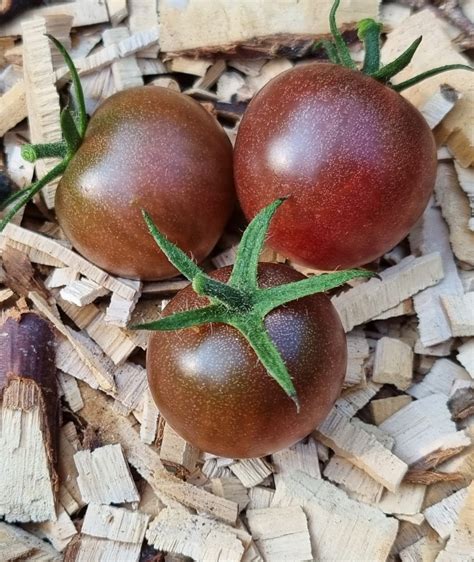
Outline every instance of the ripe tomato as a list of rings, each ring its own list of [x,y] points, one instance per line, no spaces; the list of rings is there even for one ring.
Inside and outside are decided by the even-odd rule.
[[[150,390],[160,411],[169,424],[185,439],[202,450],[226,457],[239,458],[263,456],[289,446],[306,436],[325,418],[340,392],[346,369],[346,339],[340,320],[329,299],[320,293],[293,301],[270,312],[265,319],[265,325],[272,340],[280,352],[292,378],[300,401],[300,412],[275,380],[270,377],[245,338],[231,326],[224,324],[207,324],[172,332],[151,332],[147,354],[147,367]],[[304,278],[299,272],[280,264],[259,264],[259,287],[264,288],[291,282]],[[164,315],[206,306],[209,299],[197,295],[190,286],[177,294],[166,307]],[[210,276],[221,281],[227,281],[232,268],[226,267],[216,271]]]
[[[57,189],[55,206],[59,223],[76,249],[93,263],[116,275],[146,280],[170,277],[177,271],[157,248],[142,219],[141,209],[146,208],[162,232],[200,262],[211,251],[220,236],[233,208],[232,147],[224,131],[213,117],[191,98],[167,89],[153,86],[147,86],[122,91],[108,98],[91,118],[84,140],[69,164]]]
[[[396,92],[361,72],[328,63],[313,63],[294,68],[281,74],[268,83],[251,102],[241,122],[235,146],[234,169],[238,198],[247,217],[251,218],[262,208],[277,197],[291,196],[270,227],[269,243],[274,249],[298,263],[324,270],[343,269],[367,263],[389,250],[405,236],[423,212],[434,186],[436,170],[436,148],[433,136],[422,115],[407,101]]]

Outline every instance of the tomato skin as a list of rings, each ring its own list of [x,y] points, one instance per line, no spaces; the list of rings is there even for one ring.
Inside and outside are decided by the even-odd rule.
[[[270,231],[270,244],[274,249],[298,263],[324,270],[351,268],[370,262],[390,249],[405,237],[425,209],[434,185],[436,172],[436,148],[433,136],[423,117],[411,104],[390,88],[361,73],[334,64],[312,63],[288,70],[270,81],[250,103],[239,128],[234,155],[234,171],[238,198],[248,219],[277,197],[291,196],[274,218]]]
[[[148,211],[158,228],[173,242],[200,261],[211,251],[221,234],[233,208],[235,196],[232,173],[232,147],[224,131],[211,115],[188,96],[161,87],[147,86],[122,91],[108,98],[91,118],[84,141],[70,163],[58,187],[56,195],[56,210],[59,223],[76,249],[93,263],[116,275],[147,280],[165,278],[175,275],[176,271],[156,245],[148,231],[141,214],[142,208]]]
[[[346,371],[347,356],[345,335],[337,312],[324,294],[318,294],[289,303],[270,312],[264,320],[270,335],[283,357],[296,388],[301,405],[300,413],[278,384],[270,377],[243,336],[232,327],[222,324],[209,324],[173,332],[152,332],[147,353],[147,370],[150,389],[160,412],[171,426],[185,439],[205,451],[229,458],[243,458],[263,456],[289,446],[306,436],[325,418],[340,392]],[[302,279],[302,275],[289,267],[279,264],[259,264],[259,287],[268,287]],[[208,299],[197,296],[189,286],[178,293],[165,308],[164,315],[207,305]],[[226,282],[232,268],[226,267],[213,272],[212,277]]]

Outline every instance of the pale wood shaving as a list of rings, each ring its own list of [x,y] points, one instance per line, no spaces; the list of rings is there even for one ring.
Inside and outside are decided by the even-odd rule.
[[[452,332],[454,337],[467,336],[474,336],[474,291],[460,296],[445,295],[441,297],[441,301],[447,313],[451,327]]]
[[[443,451],[468,446],[471,441],[463,431],[457,431],[446,404],[446,396],[439,394],[434,394],[412,402],[397,412],[381,424],[379,427],[394,437],[395,441],[394,453],[401,459],[411,465],[437,451]]]
[[[386,514],[416,515],[421,511],[427,486],[419,484],[402,483],[399,488],[395,493],[389,491],[385,491],[377,505]]]
[[[119,91],[134,87],[138,87],[144,84],[140,69],[134,55],[130,55],[113,62],[111,66],[116,90]],[[115,27],[117,28],[103,30],[103,43],[106,48],[117,44],[121,41],[130,37],[130,31],[125,27]]]
[[[460,96],[457,91],[446,84],[441,84],[438,91],[435,91],[431,97],[420,108],[420,112],[425,118],[430,128],[434,129],[446,116],[454,107]]]
[[[98,298],[107,294],[108,290],[91,280],[86,278],[75,280],[68,284],[59,292],[62,299],[75,305],[81,307],[92,303]]]
[[[65,247],[57,241],[9,223],[2,234],[7,240],[17,242],[23,245],[40,251],[53,257],[59,264],[65,265],[77,270],[83,275],[99,284],[111,291],[116,292],[125,298],[133,299],[135,295],[136,291],[125,283],[113,277],[109,274],[97,267],[93,265],[82,257]]]
[[[239,562],[242,558],[244,551],[244,545],[241,541],[247,542],[250,538],[247,533],[198,515],[193,515],[181,510],[174,510],[167,508],[162,511],[151,523],[146,534],[147,541],[157,549],[176,554],[186,555],[199,562]]]
[[[137,489],[132,477],[120,444],[98,447],[93,451],[87,450],[79,451],[74,455],[74,459],[78,473],[77,482],[83,499],[86,503],[115,504],[138,501],[139,497]]]
[[[248,509],[258,509],[270,507],[273,503],[274,498],[275,494],[275,490],[261,486],[255,486],[255,487],[248,489],[248,494],[249,500]]]
[[[411,545],[400,551],[399,555],[402,562],[435,562],[436,559],[442,548],[442,543],[429,538],[430,537],[423,537]]]
[[[234,477],[224,477],[222,478],[215,478],[211,480],[211,490],[214,494],[228,499],[235,502],[239,505],[239,511],[242,511],[249,504],[249,490],[245,488],[238,478]]]
[[[299,506],[285,507],[247,510],[247,518],[250,531],[258,549],[265,561],[290,559],[295,562],[313,559],[307,520],[303,509]]]
[[[468,64],[466,57],[460,54],[447,34],[441,20],[430,9],[424,9],[412,15],[404,21],[402,25],[388,34],[387,39],[382,49],[382,60],[384,64],[394,59],[422,34],[423,43],[415,54],[410,64],[394,78],[394,83],[399,83],[431,68],[449,64]],[[463,95],[442,122],[442,138],[456,157],[465,166],[471,165],[474,161],[474,116],[471,109],[474,98],[474,94],[470,86],[472,77],[468,72],[461,70],[457,70],[441,74],[405,90],[402,95],[417,107],[422,107],[427,101],[439,88],[441,84],[446,83]]]
[[[446,539],[449,537],[457,521],[460,511],[468,497],[468,488],[463,488],[438,503],[431,506],[424,511],[426,519],[432,528],[439,534],[441,538]]]
[[[230,469],[235,476],[239,479],[246,488],[250,488],[263,482],[268,476],[272,474],[272,468],[263,458],[253,458],[251,459],[243,459],[230,466]]]
[[[440,295],[460,295],[464,292],[449,241],[449,231],[439,209],[430,203],[422,216],[409,235],[410,246],[413,253],[427,254],[439,250],[443,265],[444,277],[439,283],[420,292],[413,297],[414,307],[419,321],[418,328],[421,341],[424,346],[433,346],[449,340],[453,336],[447,316],[440,300]]]
[[[111,25],[115,27],[125,19],[128,15],[127,0],[106,0],[106,3],[110,21]]]
[[[354,390],[352,389],[343,393],[341,397],[335,402],[335,407],[338,411],[347,416],[351,417],[369,402],[373,396],[375,396],[382,386],[371,381],[369,381],[367,386]]]
[[[80,392],[76,379],[68,374],[58,370],[58,382],[63,396],[69,407],[73,412],[77,412],[81,410],[84,404]]]
[[[44,283],[47,288],[50,289],[66,286],[79,279],[79,273],[71,267],[58,267],[60,268],[55,268],[47,278]]]
[[[337,409],[333,409],[325,420],[315,432],[316,437],[332,449],[339,455],[350,460],[357,466],[365,471],[375,480],[392,491],[396,491],[408,469],[407,465],[379,442],[376,437],[354,423],[346,416],[340,413]]]
[[[109,540],[85,535],[82,534],[74,562],[89,562],[101,560],[99,562],[116,562],[120,561],[127,562],[139,562],[142,545],[137,543],[127,543]]]
[[[128,0],[129,22],[129,27],[132,33],[143,32],[150,32],[158,34],[158,6],[156,0]],[[139,56],[146,58],[156,58],[159,50],[158,45],[154,45],[140,51]]]
[[[474,378],[474,340],[469,340],[461,345],[458,349],[457,359],[465,368],[469,372],[470,376]]]
[[[27,555],[29,560],[36,560],[44,562],[59,562],[63,560],[63,556],[55,549],[47,543],[19,527],[7,524],[7,523],[0,521],[0,559],[6,561],[24,559]]]
[[[357,332],[347,334],[347,340],[348,358],[344,387],[347,387],[364,384],[366,380],[365,364],[370,354],[368,342],[364,334]]]
[[[406,395],[396,396],[387,398],[372,400],[370,403],[370,409],[374,423],[379,425],[388,418],[411,402],[412,398]]]
[[[466,194],[468,198],[471,211],[471,218],[469,219],[468,226],[471,231],[474,230],[474,171],[471,166],[471,168],[467,168],[463,167],[456,161],[454,161],[454,165],[457,175],[459,183],[461,188]]]
[[[466,370],[449,359],[442,358],[437,360],[431,369],[421,382],[411,386],[407,392],[415,398],[420,399],[433,394],[442,394],[449,396],[454,382],[457,380],[472,380]]]
[[[378,509],[350,499],[342,490],[322,479],[315,479],[303,473],[297,473],[289,476],[286,486],[290,494],[301,504],[308,519],[308,525],[311,539],[313,558],[330,562],[338,562],[347,558],[347,553],[351,552],[351,560],[386,560],[397,534],[398,524],[395,519],[387,517]]]
[[[410,346],[400,340],[394,338],[384,337],[377,342],[373,372],[373,380],[378,383],[394,384],[399,390],[405,390],[412,384],[413,370],[413,352]]]
[[[28,530],[37,536],[48,540],[58,552],[63,552],[71,541],[77,534],[78,532],[72,520],[64,508],[59,504],[57,511],[57,521],[49,521],[42,523],[37,523],[28,525]]]
[[[434,285],[443,278],[442,262],[439,253],[435,252],[428,255],[417,258],[409,256],[396,265],[385,270],[380,274],[381,280],[374,279],[357,286],[338,296],[332,298],[332,302],[341,317],[345,330],[349,331],[355,326],[366,322],[385,311],[395,306],[405,299],[430,286]]]
[[[0,429],[0,457],[2,461],[2,468],[0,472],[0,514],[9,522],[38,522],[56,520],[55,501],[55,483],[53,479],[51,461],[47,447],[46,434],[47,430],[40,388],[35,384],[27,385],[20,380],[11,381],[3,393],[3,405],[0,409],[1,420]],[[7,407],[6,402],[9,395],[13,401],[18,396],[18,406]],[[21,397],[28,395],[29,408],[21,408]]]
[[[468,223],[471,212],[469,201],[460,187],[453,165],[448,163],[440,163],[438,166],[438,172],[435,185],[435,191],[436,199],[440,206],[444,218],[449,226],[450,240],[453,251],[455,255],[460,261],[468,264],[474,267],[474,232],[469,230]]]
[[[148,515],[136,511],[134,512],[123,508],[119,508],[106,505],[100,505],[96,503],[91,503],[86,512],[82,528],[82,533],[91,536],[113,540],[119,542],[141,544],[144,538],[149,519]]]
[[[168,462],[177,465],[182,466],[189,471],[191,471],[195,468],[199,455],[199,449],[188,443],[173,430],[169,424],[165,424],[162,439],[160,451],[160,457],[165,464]]]
[[[142,419],[140,429],[140,438],[144,443],[149,444],[153,443],[156,437],[158,422],[159,412],[147,384],[147,386],[143,398],[143,406]]]
[[[4,93],[0,98],[0,136],[2,136],[26,117],[28,112],[27,110],[26,95],[26,86],[24,82],[20,81],[15,84]]]

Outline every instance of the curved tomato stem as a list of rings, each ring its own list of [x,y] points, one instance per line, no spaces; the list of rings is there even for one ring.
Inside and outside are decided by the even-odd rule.
[[[169,330],[182,329],[213,322],[225,323],[234,327],[246,338],[270,376],[275,379],[288,396],[299,406],[298,398],[291,377],[279,352],[270,338],[264,324],[264,319],[267,314],[282,304],[339,286],[355,277],[371,277],[373,273],[363,270],[339,271],[272,288],[262,289],[258,288],[258,259],[263,247],[272,218],[279,207],[286,200],[282,198],[276,200],[257,214],[244,233],[237,253],[236,260],[229,281],[224,283],[210,277],[199,268],[191,258],[173,244],[159,231],[146,211],[142,211],[147,226],[156,243],[176,268],[192,282],[193,289],[199,294],[208,297],[211,302],[209,306],[178,313],[144,324],[132,326],[133,329],[159,330]]]
[[[325,51],[328,58],[332,63],[337,64],[341,64],[341,63],[335,44],[328,40],[322,40],[314,45],[313,49],[316,50],[321,46]]]
[[[400,92],[412,86],[413,86],[426,79],[441,73],[453,70],[463,70],[474,71],[474,68],[467,65],[459,64],[453,64],[435,68],[420,74],[412,78],[398,84],[391,86],[395,91]]]
[[[372,74],[379,70],[380,66],[380,36],[382,28],[381,24],[369,18],[360,21],[357,26],[358,32],[358,38],[364,43],[365,51],[364,61],[362,71],[366,74]]]
[[[329,22],[330,30],[334,40],[335,46],[339,60],[342,65],[352,69],[356,69],[356,66],[352,59],[348,48],[344,40],[342,35],[337,26],[336,19],[336,13],[340,3],[340,0],[335,0],[331,8],[329,15]]]
[[[32,163],[39,159],[48,158],[64,158],[68,153],[66,142],[60,141],[55,143],[35,144],[36,145],[26,144],[21,147],[21,155],[24,160]]]

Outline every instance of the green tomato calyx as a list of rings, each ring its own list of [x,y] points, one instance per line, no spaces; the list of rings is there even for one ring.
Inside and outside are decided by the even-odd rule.
[[[275,201],[263,209],[251,222],[245,231],[241,240],[229,281],[225,283],[212,278],[202,271],[194,261],[159,232],[151,217],[144,211],[142,211],[147,226],[156,243],[174,266],[191,282],[194,290],[199,294],[208,298],[209,303],[206,307],[176,313],[149,323],[132,326],[133,329],[159,330],[177,330],[210,323],[225,323],[237,329],[246,339],[269,374],[293,401],[299,411],[299,402],[292,379],[278,350],[270,338],[264,323],[265,316],[274,309],[287,303],[316,293],[330,290],[358,277],[372,277],[374,273],[361,269],[338,271],[311,277],[298,281],[269,288],[258,288],[258,260],[264,244],[271,219],[278,208],[286,199],[282,198]]]
[[[70,56],[62,44],[51,35],[47,35],[62,55],[70,73],[74,92],[74,110],[66,107],[61,111],[60,120],[63,138],[60,142],[41,144],[27,144],[22,147],[22,157],[29,162],[34,162],[39,159],[48,158],[60,158],[61,162],[54,167],[44,176],[26,188],[16,192],[1,204],[0,210],[9,209],[0,223],[0,233],[15,214],[33,198],[43,187],[64,173],[71,159],[81,144],[85,134],[88,123],[83,92],[77,70]]]
[[[368,18],[360,21],[357,26],[358,38],[364,43],[365,55],[362,68],[362,72],[400,92],[428,78],[443,72],[459,69],[473,71],[474,69],[467,65],[459,64],[452,64],[439,67],[429,70],[401,83],[394,85],[390,83],[391,79],[409,64],[422,40],[421,36],[417,39],[398,57],[393,61],[381,67],[380,52],[380,35],[382,31],[382,24]],[[341,0],[334,0],[329,16],[329,24],[333,41],[324,40],[317,44],[323,47],[330,61],[355,70],[356,66],[352,59],[348,48],[336,23],[336,13]]]

